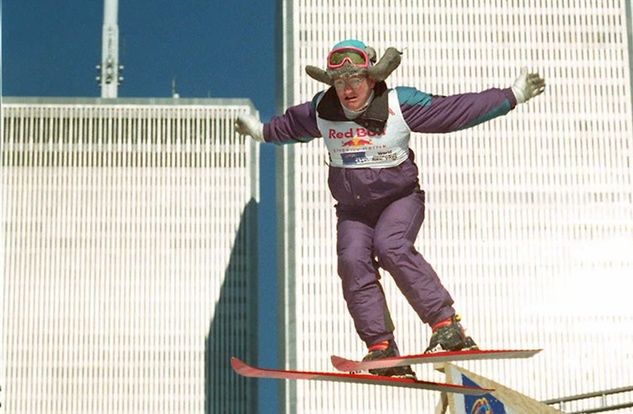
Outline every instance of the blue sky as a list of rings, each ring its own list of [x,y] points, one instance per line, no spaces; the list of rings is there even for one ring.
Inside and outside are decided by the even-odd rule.
[[[221,1],[217,0],[119,0],[120,63],[125,67],[123,74],[125,79],[119,90],[119,97],[170,97],[172,78],[176,79],[178,91],[182,97],[250,97],[266,120],[274,111],[276,65],[275,22],[277,2],[273,0],[248,1],[244,0]],[[100,90],[95,80],[96,72],[95,65],[100,64],[103,9],[103,0],[4,0],[2,4],[2,96],[100,96]]]
[[[275,113],[277,49],[275,42],[277,5],[276,0],[230,0],[120,0],[118,17],[119,29],[119,57],[125,79],[118,91],[119,97],[171,97],[172,79],[176,79],[178,92],[182,98],[250,98],[265,121]],[[2,96],[100,97],[100,89],[95,79],[101,56],[103,9],[103,0],[4,0],[2,4]],[[257,363],[267,366],[278,366],[276,347],[278,331],[276,301],[278,297],[276,261],[275,176],[269,172],[274,171],[275,156],[273,146],[261,146],[261,193],[258,226],[260,250],[259,263],[260,270],[258,312],[259,357]],[[277,411],[278,382],[266,380],[259,382],[260,413]]]

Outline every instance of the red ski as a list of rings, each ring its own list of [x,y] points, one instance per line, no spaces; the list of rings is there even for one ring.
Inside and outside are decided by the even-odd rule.
[[[370,369],[375,369],[395,367],[424,363],[433,363],[450,362],[470,360],[508,359],[513,358],[530,358],[542,350],[534,349],[532,350],[478,350],[456,351],[429,353],[387,358],[370,361],[356,361],[343,358],[335,355],[331,356],[331,360],[334,367],[340,371],[349,372],[366,371]]]
[[[269,369],[265,369],[251,366],[232,356],[231,364],[234,371],[238,374],[247,377],[299,380],[309,380],[339,382],[380,385],[409,388],[413,388],[447,392],[469,395],[482,395],[495,390],[469,386],[421,381],[412,379],[388,377],[366,374],[333,373],[325,372],[313,372]]]

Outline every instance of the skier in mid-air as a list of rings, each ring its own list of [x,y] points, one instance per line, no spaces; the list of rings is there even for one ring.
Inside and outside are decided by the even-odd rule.
[[[309,65],[305,68],[309,76],[330,86],[327,90],[317,93],[311,101],[288,108],[283,115],[274,117],[267,124],[250,115],[239,115],[235,130],[260,142],[277,143],[300,143],[322,137],[329,153],[329,188],[336,202],[338,273],[342,281],[343,294],[358,334],[368,347],[364,361],[400,355],[393,334],[394,328],[379,279],[378,267],[382,268],[391,274],[399,288],[422,321],[431,326],[432,334],[426,352],[476,349],[477,345],[465,332],[453,306],[453,301],[432,267],[415,248],[414,243],[424,219],[425,196],[420,187],[413,151],[409,147],[410,132],[446,133],[471,127],[508,113],[519,103],[523,103],[544,91],[545,83],[541,77],[524,69],[511,88],[502,89],[492,88],[482,92],[442,96],[431,95],[411,87],[388,88],[384,80],[400,65],[401,53],[390,47],[378,62],[374,49],[357,40],[349,39],[337,43],[328,54],[326,71]],[[374,374],[390,376],[416,377],[409,366],[370,370]]]

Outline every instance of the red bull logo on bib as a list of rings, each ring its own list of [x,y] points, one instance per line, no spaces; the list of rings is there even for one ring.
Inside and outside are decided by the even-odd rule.
[[[386,135],[384,129],[378,132],[373,132],[364,128],[358,128],[350,128],[347,130],[337,130],[332,128],[328,129],[328,138],[333,139],[356,138],[369,137]]]
[[[357,137],[352,138],[352,139],[341,144],[344,147],[354,147],[369,146],[373,145],[372,141],[364,139]]]

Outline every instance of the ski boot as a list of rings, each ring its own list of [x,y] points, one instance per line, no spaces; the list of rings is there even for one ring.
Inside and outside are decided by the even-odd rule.
[[[461,324],[459,323],[461,319],[459,315],[453,315],[451,318],[433,325],[433,333],[431,337],[429,345],[425,351],[425,353],[429,353],[446,351],[475,350],[479,349],[477,345],[470,336],[466,336],[465,331]]]
[[[385,358],[400,356],[394,341],[385,341],[370,347],[369,348],[369,352],[363,359],[363,361],[370,361]],[[416,376],[409,365],[403,366],[375,369],[370,369],[368,372],[375,375],[392,377],[416,379]]]

